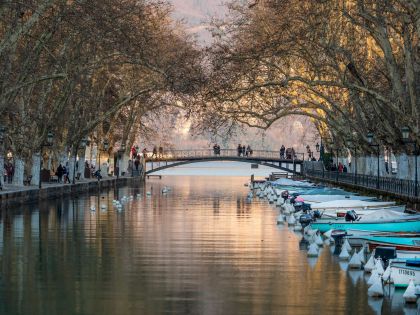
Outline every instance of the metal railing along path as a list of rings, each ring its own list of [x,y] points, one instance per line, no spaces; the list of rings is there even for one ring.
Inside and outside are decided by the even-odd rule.
[[[165,151],[161,154],[158,153],[154,155],[152,152],[148,152],[145,157],[146,161],[173,161],[183,159],[203,159],[208,158],[214,159],[227,157],[232,158],[266,159],[270,160],[279,161],[291,161],[302,162],[304,159],[304,153],[295,153],[295,156],[286,156],[283,158],[280,157],[279,151],[257,150],[253,150],[252,154],[246,155],[238,155],[238,151],[235,149],[222,149],[217,153],[212,149],[202,149],[198,150],[171,150]]]
[[[319,180],[325,179],[330,181],[334,181],[338,183],[350,184],[362,188],[377,190],[407,197],[418,198],[415,188],[416,184],[414,180],[402,179],[387,177],[380,177],[369,175],[346,173],[342,173],[334,171],[325,171],[306,169],[305,171],[305,175],[321,179]],[[417,191],[419,191],[419,185],[417,185]]]

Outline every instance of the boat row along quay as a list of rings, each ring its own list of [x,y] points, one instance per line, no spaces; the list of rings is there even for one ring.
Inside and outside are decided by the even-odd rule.
[[[280,178],[276,180],[252,181],[248,184],[250,190],[247,196],[249,203],[256,198],[268,201],[278,212],[277,225],[286,225],[296,233],[302,233],[302,241],[305,245],[308,257],[318,257],[321,251],[329,248],[333,254],[338,256],[339,262],[345,262],[348,269],[362,270],[367,274],[368,296],[380,299],[398,290],[404,290],[403,296],[405,303],[417,303],[420,292],[420,215],[402,205],[392,201],[385,201],[369,196],[365,196],[349,192],[342,189],[313,183],[307,180],[295,180],[287,178]]]

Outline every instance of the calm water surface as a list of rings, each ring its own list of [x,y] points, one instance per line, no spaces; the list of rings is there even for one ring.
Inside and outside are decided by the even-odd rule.
[[[277,210],[266,202],[255,200],[249,204],[246,199],[247,188],[243,185],[248,178],[232,177],[215,177],[169,176],[162,179],[150,180],[144,188],[125,188],[70,200],[56,201],[1,212],[0,228],[0,314],[277,314],[381,314],[417,314],[416,308],[403,306],[401,291],[383,300],[368,299],[366,282],[363,273],[358,271],[348,272],[346,264],[340,264],[329,248],[324,248],[318,259],[307,259],[301,235],[276,225]],[[126,195],[143,196],[127,204],[120,213],[112,207],[112,200]],[[159,192],[165,184],[173,188],[166,196]],[[153,189],[152,197],[146,197],[145,191]],[[107,206],[106,210],[99,209],[102,204]],[[89,209],[93,206],[97,207],[95,213]]]

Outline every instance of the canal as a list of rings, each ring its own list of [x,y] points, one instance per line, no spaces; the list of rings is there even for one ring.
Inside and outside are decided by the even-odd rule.
[[[402,299],[403,291],[382,300],[368,299],[365,277],[361,271],[347,271],[347,266],[339,262],[328,247],[323,249],[318,259],[308,259],[301,234],[291,231],[285,226],[276,226],[277,209],[266,202],[254,199],[251,203],[246,200],[248,177],[198,176],[165,176],[162,180],[156,179],[149,180],[145,187],[124,187],[99,194],[9,209],[2,212],[0,226],[0,314],[327,314],[416,314],[416,308],[406,307]],[[133,200],[126,202],[121,211],[113,207],[112,200],[134,195]],[[172,189],[166,194],[160,193],[164,185]],[[146,191],[152,191],[152,196],[147,196]]]

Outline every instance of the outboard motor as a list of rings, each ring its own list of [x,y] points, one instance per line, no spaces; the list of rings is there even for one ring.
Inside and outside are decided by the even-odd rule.
[[[304,228],[310,224],[313,220],[312,215],[310,214],[304,214],[299,217],[299,222],[302,226]]]
[[[306,212],[311,210],[311,205],[307,203],[303,203],[302,207],[302,211]]]
[[[289,192],[286,190],[282,192],[281,195],[281,196],[284,200],[285,203],[286,201],[289,197]]]
[[[295,202],[294,204],[295,212],[298,212],[302,210],[303,206],[303,202]]]
[[[313,210],[312,216],[315,220],[318,219],[320,219],[322,215],[320,211],[319,210],[315,210],[314,212]]]
[[[347,211],[345,217],[345,221],[348,222],[353,222],[357,220],[358,218],[357,214],[356,214],[355,210],[349,210],[351,211]]]

